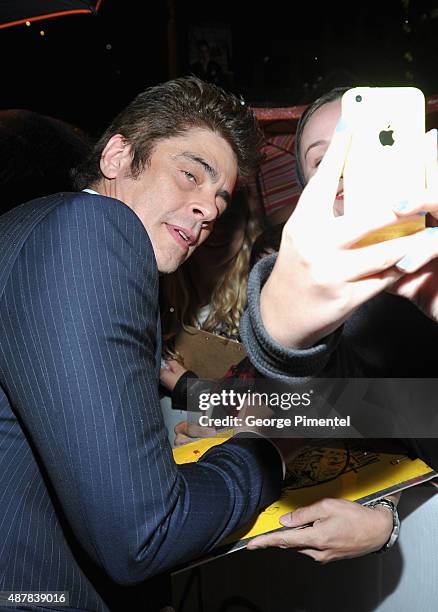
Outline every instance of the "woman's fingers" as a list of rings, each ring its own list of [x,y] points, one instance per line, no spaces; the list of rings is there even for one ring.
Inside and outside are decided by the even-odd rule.
[[[391,228],[402,220],[382,202],[382,206],[378,207],[379,212],[366,210],[356,211],[352,214],[348,214],[334,219],[331,232],[336,246],[343,248],[354,247],[355,243],[365,238],[373,232],[384,229],[388,230],[388,237],[392,232]],[[418,225],[418,220],[423,219],[424,215],[412,214],[403,218],[403,222],[414,222]],[[414,228],[417,232],[422,226]]]
[[[287,549],[288,548],[310,548],[317,549],[319,544],[318,542],[317,535],[312,527],[307,527],[303,529],[290,529],[278,531],[258,536],[253,539],[248,543],[247,548],[249,550],[253,550],[262,548],[275,547]]]
[[[438,219],[438,174],[437,151],[437,130],[433,129],[426,133],[424,142],[425,176],[425,190],[423,194],[419,194],[418,201],[402,201],[393,211],[401,218],[417,213],[430,213]]]
[[[410,252],[420,255],[420,251],[430,254],[434,250],[432,247],[432,242],[429,238],[429,243],[427,246],[424,237],[425,232],[421,232],[417,234],[393,239],[355,249],[346,249],[337,253],[339,263],[336,267],[342,272],[342,276],[341,280],[349,282],[361,279],[368,276],[380,273],[396,265]],[[399,271],[406,271],[400,267]]]
[[[216,433],[216,429],[212,427],[202,426],[196,423],[187,421],[182,421],[175,426],[174,431],[177,436],[181,440],[187,438],[187,441],[193,441],[202,438],[215,437]]]
[[[350,308],[353,310],[368,300],[374,297],[398,281],[404,274],[393,267],[380,273],[369,276],[354,283],[354,289],[351,293],[350,300]]]
[[[357,557],[379,549],[388,539],[391,532],[393,519],[392,514],[386,509],[372,509],[341,499],[324,499],[308,507],[300,509],[303,517],[296,520],[300,526],[305,519],[313,525],[277,531],[256,537],[248,545],[248,549],[253,549],[271,547],[292,548],[321,562]],[[292,517],[297,512],[282,517],[282,522],[291,525],[296,525]]]
[[[426,183],[426,188],[430,193],[434,195],[438,194],[438,171],[437,148],[437,137],[438,133],[436,129],[428,131],[425,138],[425,151]],[[435,200],[435,201],[438,206],[438,201]]]
[[[324,518],[328,515],[327,507],[328,500],[321,500],[310,505],[299,508],[294,511],[282,516],[280,519],[281,524],[287,527],[294,528],[303,527],[313,523]]]
[[[195,441],[187,435],[187,431],[188,423],[187,421],[183,421],[174,426],[174,430],[176,437],[175,436],[174,446],[177,447],[184,445],[190,442]]]
[[[402,259],[398,261],[396,265],[399,270],[405,273],[411,273],[415,272],[434,259],[438,256],[438,227],[431,227],[426,229],[422,232],[414,237],[419,239],[415,241]]]

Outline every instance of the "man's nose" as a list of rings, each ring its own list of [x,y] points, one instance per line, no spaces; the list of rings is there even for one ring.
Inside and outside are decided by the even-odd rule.
[[[216,205],[215,198],[210,196],[207,196],[203,198],[199,198],[194,202],[190,203],[190,210],[197,220],[204,222],[213,221],[217,218],[218,214],[218,209]]]

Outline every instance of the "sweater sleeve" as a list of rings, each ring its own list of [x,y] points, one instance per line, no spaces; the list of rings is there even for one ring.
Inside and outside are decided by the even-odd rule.
[[[251,361],[259,372],[268,377],[280,379],[291,384],[304,382],[315,377],[326,378],[344,378],[381,377],[385,374],[370,369],[369,356],[362,351],[354,333],[354,326],[350,326],[349,335],[344,332],[344,325],[314,346],[307,349],[299,350],[290,349],[279,344],[270,337],[264,327],[260,312],[260,294],[263,286],[272,270],[276,259],[276,255],[262,259],[252,270],[248,286],[248,306],[241,321],[240,333]],[[412,456],[420,458],[433,468],[438,470],[438,440],[434,438],[412,438],[402,440]],[[373,325],[366,304],[356,316],[367,325]],[[379,353],[380,339],[374,333],[376,346],[372,348]],[[383,317],[386,309],[377,312],[379,316]],[[399,407],[391,405],[396,415]]]
[[[342,328],[324,338],[316,345],[307,349],[298,350],[285,347],[281,345],[269,336],[263,324],[260,311],[260,293],[273,268],[276,258],[276,254],[259,261],[251,272],[248,285],[248,306],[241,320],[240,333],[249,357],[251,361],[259,372],[268,377],[284,379],[290,382],[302,382],[315,376],[321,376],[324,371],[332,370],[333,355],[337,359],[336,351],[341,337]]]

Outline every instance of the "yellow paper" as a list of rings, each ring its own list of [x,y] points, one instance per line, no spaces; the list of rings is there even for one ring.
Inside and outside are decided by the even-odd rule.
[[[386,452],[380,441],[368,441],[364,447],[364,440],[322,440],[310,441],[298,454],[292,463],[288,465],[288,475],[280,498],[257,516],[253,521],[228,537],[224,545],[253,537],[282,527],[279,521],[280,517],[287,513],[326,497],[339,498],[364,503],[417,484],[433,477],[437,474],[420,459],[413,460],[401,453],[392,451]],[[196,461],[211,447],[222,443],[231,436],[229,432],[215,438],[206,438],[174,449],[174,456],[177,463],[181,464]]]

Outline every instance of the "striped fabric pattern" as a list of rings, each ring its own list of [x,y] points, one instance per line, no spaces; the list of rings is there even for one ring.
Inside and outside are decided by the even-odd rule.
[[[256,178],[260,194],[262,198],[265,212],[268,217],[285,206],[294,205],[298,200],[301,191],[296,179],[295,173],[294,134],[279,134],[277,135],[271,135],[263,148],[266,157],[262,163]]]
[[[71,610],[98,611],[141,608],[130,599],[146,579],[209,550],[258,509],[278,496],[281,483],[281,465],[275,449],[266,439],[235,439],[209,452],[198,465],[175,466],[160,409],[157,386],[161,347],[158,308],[158,274],[151,243],[138,217],[125,204],[109,198],[83,193],[52,196],[28,203],[0,217],[0,591],[69,591]],[[147,593],[145,610],[154,610],[151,592]]]

